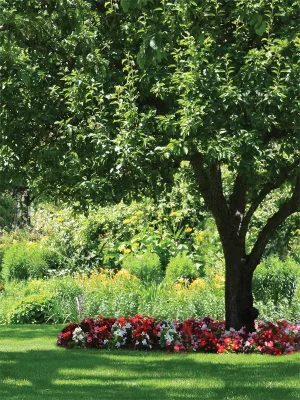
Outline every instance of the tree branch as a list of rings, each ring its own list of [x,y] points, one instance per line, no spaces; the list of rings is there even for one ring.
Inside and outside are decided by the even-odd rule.
[[[234,228],[227,203],[223,192],[221,168],[219,163],[214,163],[208,166],[205,166],[205,162],[204,155],[197,153],[191,157],[190,161],[194,171],[199,190],[205,201],[206,205],[213,215],[216,223],[225,254],[233,248],[227,244],[235,244],[234,239],[237,239],[236,232]]]
[[[242,222],[239,234],[240,238],[245,238],[247,232],[249,227],[250,222],[255,212],[266,197],[270,192],[278,188],[290,177],[292,172],[300,165],[300,160],[296,160],[290,167],[291,168],[282,169],[279,174],[277,178],[272,181],[274,182],[267,182],[252,202]]]
[[[268,144],[272,139],[278,139],[286,137],[291,132],[283,130],[276,128],[278,127],[273,126],[270,132],[269,132],[264,136],[263,141],[264,144]]]
[[[206,170],[205,171],[204,162],[204,155],[199,153],[195,153],[197,154],[192,155],[190,159],[191,164],[195,174],[196,181],[199,187],[200,192],[202,195],[208,208],[210,209],[211,207],[210,190],[211,192],[209,177]]]
[[[228,209],[226,200],[223,191],[222,175],[220,163],[214,163],[210,165],[209,170],[210,193],[211,198],[211,202],[213,209],[216,213],[222,209],[225,214],[229,215],[229,209]]]
[[[247,262],[250,268],[254,270],[259,263],[263,254],[265,248],[272,235],[277,228],[284,222],[287,217],[300,210],[300,175],[298,175],[296,179],[295,187],[291,198],[282,204],[277,212],[273,216],[269,218],[266,224],[259,234],[255,244],[251,252],[247,258]]]

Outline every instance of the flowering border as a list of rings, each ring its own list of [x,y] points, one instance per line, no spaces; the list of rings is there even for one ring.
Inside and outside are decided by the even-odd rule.
[[[138,314],[134,317],[106,318],[102,316],[84,319],[78,324],[72,323],[65,327],[58,335],[57,345],[68,348],[79,347],[86,348],[109,349],[120,348],[142,350],[163,349],[174,353],[185,352],[228,353],[256,353],[276,355],[291,354],[300,350],[300,323],[292,324],[285,320],[278,321],[276,325],[270,322],[256,322],[256,332],[247,333],[245,327],[237,331],[232,328],[225,330],[225,321],[220,321],[207,317],[197,320],[192,318],[182,322],[175,321],[173,322],[160,320]]]

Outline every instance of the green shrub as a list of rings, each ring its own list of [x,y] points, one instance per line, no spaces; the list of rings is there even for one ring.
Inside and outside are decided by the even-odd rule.
[[[99,266],[109,268],[119,268],[124,257],[129,251],[139,253],[151,250],[159,255],[162,267],[164,270],[171,257],[186,251],[193,252],[193,258],[198,250],[193,248],[193,243],[189,229],[187,232],[187,212],[176,211],[170,212],[174,207],[173,203],[168,205],[162,203],[158,205],[144,198],[142,202],[127,204],[122,202],[114,206],[107,207],[91,210],[87,216],[72,213],[71,209],[55,209],[47,205],[39,208],[33,219],[41,231],[48,236],[47,245],[61,254],[61,261],[62,269],[67,273],[71,272],[90,273]]]
[[[82,315],[80,315],[80,310],[78,310],[77,305],[76,298],[83,296],[83,290],[80,286],[76,280],[69,276],[64,277],[56,277],[49,279],[48,284],[49,288],[54,294],[52,305],[51,314],[51,320],[56,323],[64,323],[79,320]]]
[[[136,315],[138,308],[140,293],[140,281],[136,277],[131,275],[126,271],[121,270],[115,276],[106,276],[96,275],[90,279],[84,282],[84,315],[87,316],[104,315],[110,317],[129,316]]]
[[[270,256],[263,261],[257,268],[254,274],[253,281],[253,290],[254,296],[257,301],[261,301],[265,303],[272,302],[276,305],[284,299],[287,299],[290,303],[294,296],[298,284],[300,272],[298,263],[288,257],[284,262],[274,256]]]
[[[36,240],[39,236],[34,233],[26,227],[24,228],[16,228],[13,230],[0,230],[0,270],[1,272],[3,258],[4,254],[6,251],[13,243],[18,242],[22,242],[28,240]]]
[[[48,279],[33,279],[29,281],[15,282],[17,281],[9,282],[5,285],[5,290],[0,293],[0,324],[11,323],[41,323],[45,322],[58,323],[64,323],[78,320],[80,316],[77,310],[75,297],[83,295],[83,290],[75,279],[71,277],[55,277]]]
[[[195,318],[201,318],[204,316],[209,316],[215,319],[225,319],[225,303],[224,290],[220,289],[210,288],[209,287],[203,290],[196,290],[191,293],[191,302],[194,307],[194,314]]]
[[[282,299],[276,306],[273,301],[270,300],[266,303],[259,301],[255,301],[255,306],[259,311],[258,320],[262,321],[263,320],[267,321],[276,322],[283,319],[293,322],[298,323],[300,316],[300,299],[291,303],[286,299]]]
[[[54,265],[52,254],[49,250],[41,246],[41,244],[36,242],[22,242],[14,243],[7,248],[4,254],[2,264],[2,276],[5,282],[15,280],[19,281],[31,278],[37,278],[46,276],[48,273],[49,267]]]
[[[159,282],[162,278],[162,270],[159,256],[155,253],[148,252],[140,254],[131,254],[125,257],[122,262],[122,267],[127,270],[132,274],[139,278],[143,282]]]
[[[185,255],[179,255],[177,256],[172,258],[167,266],[166,271],[166,280],[172,282],[173,282],[180,278],[187,279],[191,281],[192,280],[198,277],[198,272],[196,267],[192,260]]]
[[[173,320],[183,320],[191,318],[201,318],[208,315],[214,318],[220,319],[224,319],[225,312],[224,297],[224,291],[220,289],[217,290],[205,289],[197,287],[191,287],[186,284],[173,284],[164,282],[156,287],[154,285],[143,289],[140,296],[138,312],[145,315],[152,315],[158,318]]]
[[[14,324],[22,323],[27,324],[33,324],[40,323],[53,322],[51,316],[52,309],[53,305],[53,298],[47,294],[40,293],[40,294],[31,295],[24,298],[16,303],[10,313],[8,320],[9,323]]]

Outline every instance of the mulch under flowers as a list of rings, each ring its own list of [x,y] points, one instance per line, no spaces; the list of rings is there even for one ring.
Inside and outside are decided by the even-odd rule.
[[[232,328],[225,330],[225,321],[220,321],[207,317],[197,320],[192,318],[182,322],[174,321],[175,322],[166,321],[140,315],[134,317],[106,318],[102,316],[84,319],[79,323],[72,323],[65,327],[58,335],[57,345],[64,347],[71,348],[75,347],[105,349],[163,350],[176,353],[183,352],[228,353],[258,353],[275,355],[290,354],[300,350],[300,323],[292,324],[284,320],[279,321],[275,324],[270,322],[256,322],[256,332],[248,333],[244,327],[238,331]]]

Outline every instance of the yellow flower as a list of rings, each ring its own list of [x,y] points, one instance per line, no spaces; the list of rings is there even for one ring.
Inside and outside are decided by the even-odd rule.
[[[215,288],[222,288],[223,286],[223,285],[215,283],[214,287],[215,285]]]
[[[216,273],[213,271],[211,271],[210,274],[212,282],[212,285],[216,288],[220,288],[224,287],[225,278],[224,275],[220,274],[221,273]]]
[[[177,278],[176,281],[175,285],[180,285],[181,289],[186,288],[188,287],[190,282],[189,281],[188,279],[184,278],[180,277],[182,278]]]
[[[204,232],[202,231],[200,231],[195,238],[196,242],[201,243],[203,241],[204,237]]]
[[[35,242],[30,241],[27,245],[27,250],[28,250],[33,247],[37,246],[37,243]]]
[[[49,239],[49,235],[44,235],[46,236],[43,236],[42,235],[41,240],[45,240]]]
[[[199,288],[204,289],[206,287],[206,283],[204,279],[200,278],[195,279],[191,284],[190,287],[193,288]]]
[[[187,227],[185,230],[186,233],[188,233],[192,232],[193,229],[191,227]]]
[[[131,244],[131,247],[139,247],[139,244],[136,242],[135,242]]]
[[[119,271],[118,271],[115,276],[115,279],[125,278],[126,279],[131,279],[132,277],[128,270],[124,269],[123,269]]]
[[[127,248],[125,244],[123,244],[118,247],[118,251],[122,252],[126,254],[130,253],[132,251],[128,248]]]
[[[58,217],[57,220],[57,222],[62,223],[60,222],[64,222],[64,218],[62,217]]]
[[[131,219],[125,219],[124,221],[123,219],[123,224],[127,224],[131,223]]]
[[[216,274],[215,277],[215,279],[221,282],[225,282],[225,277],[221,274]]]
[[[170,214],[171,217],[176,216],[174,217],[179,216],[180,216],[180,212],[176,211],[174,211],[170,213]]]
[[[136,214],[137,216],[142,215],[145,213],[141,211],[137,211]]]

